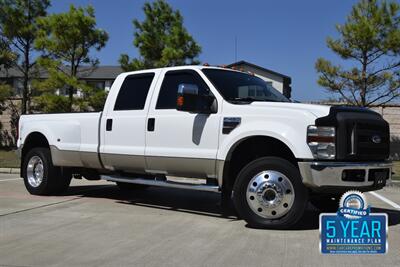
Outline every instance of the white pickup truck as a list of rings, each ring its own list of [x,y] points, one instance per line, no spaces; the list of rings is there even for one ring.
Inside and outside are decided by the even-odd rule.
[[[365,109],[293,103],[256,75],[224,68],[204,66],[182,66],[123,73],[118,76],[111,88],[103,112],[59,114],[25,115],[20,117],[18,145],[21,157],[21,175],[29,192],[36,195],[57,194],[67,190],[72,177],[83,177],[90,180],[103,179],[116,182],[123,189],[141,188],[150,185],[222,192],[223,204],[232,198],[236,211],[250,226],[269,228],[289,228],[301,218],[309,197],[316,205],[332,201],[346,190],[353,189],[364,191],[379,190],[390,180],[392,164],[389,160],[389,125],[378,113]],[[197,178],[195,183],[171,182],[167,176]]]

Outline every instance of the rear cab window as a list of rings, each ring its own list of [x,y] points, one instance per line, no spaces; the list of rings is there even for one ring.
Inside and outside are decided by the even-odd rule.
[[[143,74],[139,74],[131,75],[127,76],[122,84],[115,102],[114,111],[131,110],[143,110],[144,108],[149,90],[155,75],[155,73],[145,73]]]

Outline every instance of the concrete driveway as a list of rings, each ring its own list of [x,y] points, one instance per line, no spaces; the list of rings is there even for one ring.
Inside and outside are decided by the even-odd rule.
[[[364,256],[322,255],[318,251],[319,242],[318,219],[319,211],[310,204],[301,223],[292,231],[259,230],[248,228],[245,222],[236,218],[233,214],[221,215],[218,194],[184,190],[153,188],[128,194],[122,194],[114,184],[102,181],[91,182],[83,180],[74,180],[68,192],[64,196],[50,197],[31,196],[25,190],[22,179],[12,174],[0,174],[0,266],[223,266],[400,266],[400,205],[400,185],[388,187],[378,192],[378,195],[367,194],[369,203],[379,212],[387,212],[389,216],[389,251],[387,255]]]

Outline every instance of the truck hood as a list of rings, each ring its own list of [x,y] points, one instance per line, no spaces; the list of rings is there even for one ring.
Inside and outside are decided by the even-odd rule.
[[[329,113],[331,106],[327,105],[307,104],[288,102],[259,102],[255,101],[257,102],[253,102],[248,106],[261,108],[262,107],[288,109],[295,111],[297,110],[300,111],[304,111],[309,112],[318,118],[319,117],[327,116]]]

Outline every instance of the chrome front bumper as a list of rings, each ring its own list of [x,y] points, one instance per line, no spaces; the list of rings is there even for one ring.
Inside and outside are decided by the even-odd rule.
[[[369,181],[368,179],[370,170],[375,169],[389,169],[389,176],[385,183],[391,182],[392,162],[327,162],[305,161],[303,162],[298,162],[301,175],[303,179],[303,183],[308,187],[314,188],[329,187],[359,188],[360,190],[363,188],[371,188],[371,190],[377,189],[383,186],[377,186],[374,181]],[[348,170],[365,170],[365,176],[363,181],[343,181],[342,176],[344,171]]]

